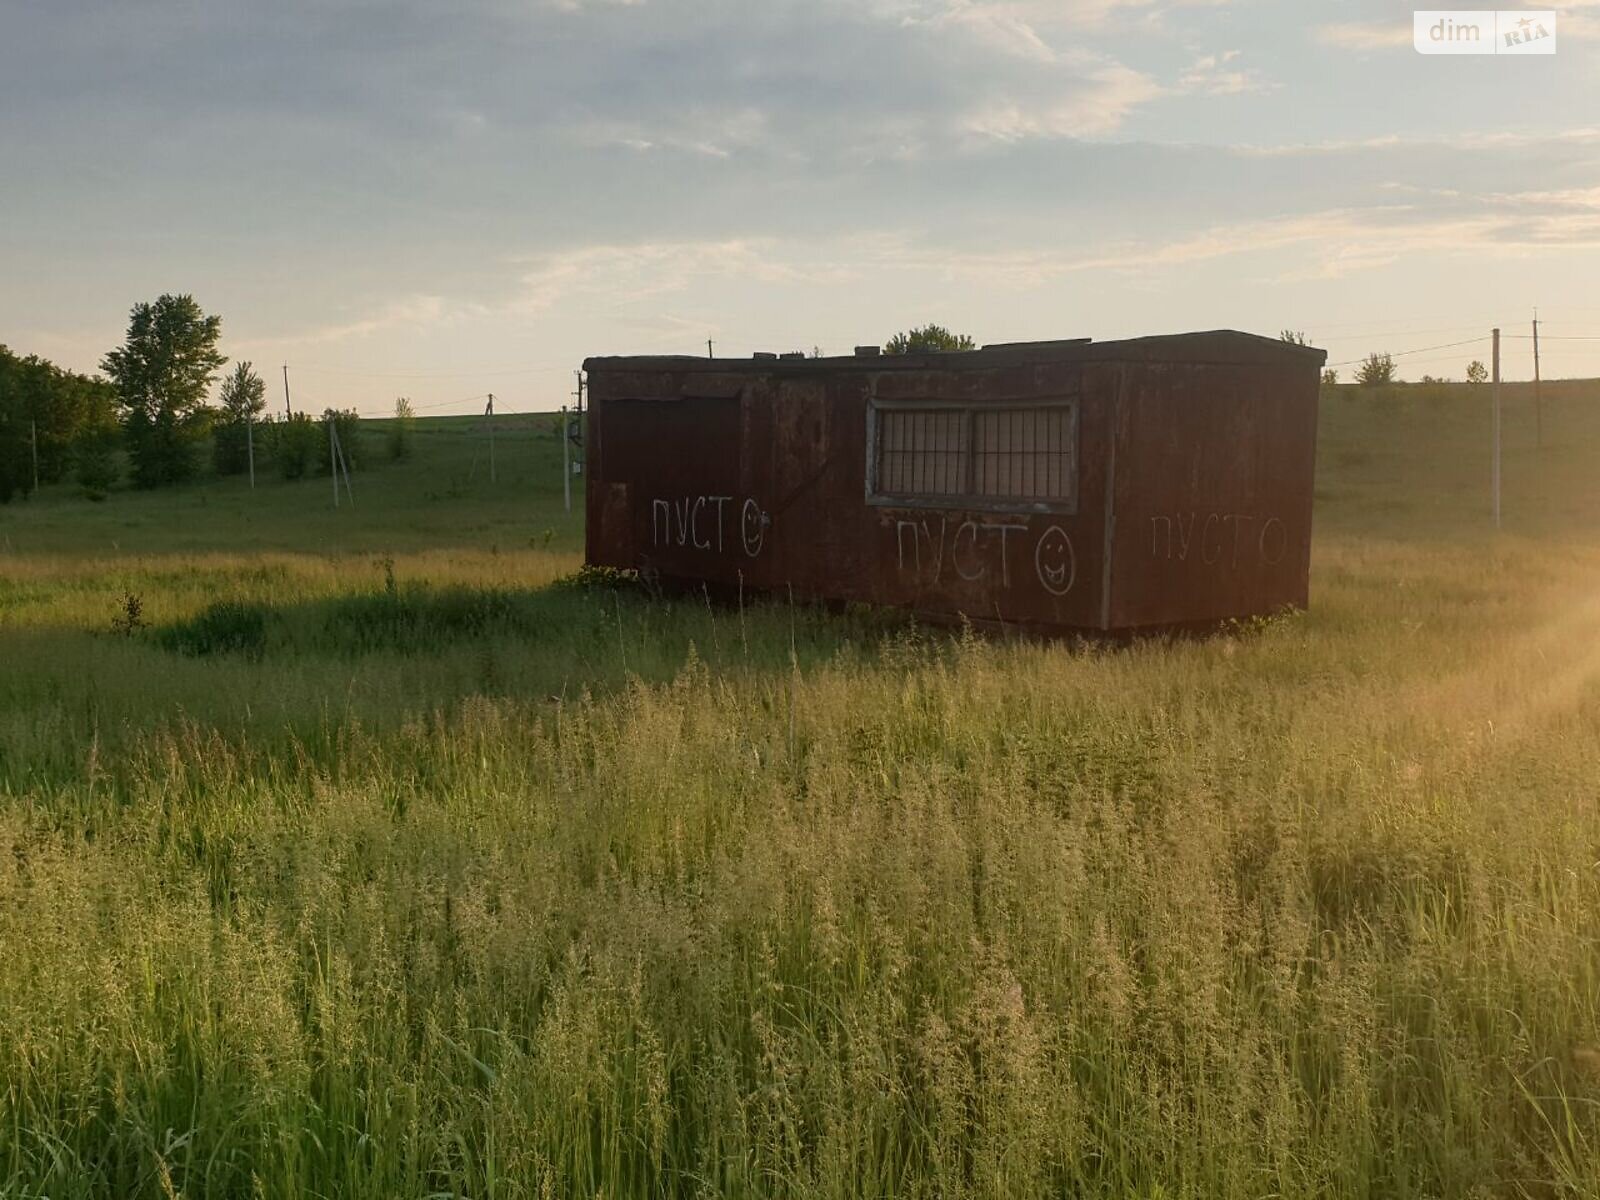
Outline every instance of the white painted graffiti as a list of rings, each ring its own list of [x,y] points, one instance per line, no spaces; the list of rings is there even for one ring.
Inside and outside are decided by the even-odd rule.
[[[729,542],[727,510],[737,497],[729,495],[699,495],[668,499],[656,498],[651,503],[652,545],[658,548],[676,546],[706,552],[723,553]],[[771,519],[754,499],[746,499],[740,512],[739,542],[746,555],[753,558],[760,555]]]
[[[1160,515],[1151,517],[1151,557],[1170,561],[1189,562],[1192,556],[1204,565],[1213,566],[1225,563],[1233,569],[1254,561],[1270,566],[1279,565],[1287,555],[1289,544],[1288,530],[1284,521],[1276,517],[1261,518],[1248,514],[1191,511],[1170,516]]]
[[[908,572],[935,585],[945,576],[947,564],[959,580],[970,584],[997,577],[1000,588],[1012,587],[1013,539],[1031,532],[1027,524],[967,519],[953,525],[948,515],[939,517],[936,525],[931,518],[897,520],[895,525],[898,566],[902,573]],[[1076,578],[1075,550],[1068,534],[1059,526],[1051,525],[1034,542],[1033,565],[1039,584],[1053,595],[1064,596],[1072,589]]]
[[[1071,590],[1076,578],[1076,563],[1075,552],[1069,536],[1059,526],[1051,525],[1039,539],[1035,548],[1035,568],[1041,585],[1053,595],[1064,596]]]
[[[771,522],[770,515],[762,511],[759,505],[754,499],[746,499],[741,515],[741,540],[746,556],[753,558],[758,557],[763,548],[767,529]]]

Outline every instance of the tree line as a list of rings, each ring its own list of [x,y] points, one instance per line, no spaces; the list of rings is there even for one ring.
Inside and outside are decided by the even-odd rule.
[[[149,488],[182,484],[200,474],[208,449],[216,472],[238,476],[259,462],[289,480],[327,469],[325,422],[334,422],[345,458],[353,468],[359,455],[356,413],[329,409],[317,421],[304,412],[264,421],[266,385],[249,361],[236,363],[223,382],[215,407],[207,401],[219,372],[229,361],[219,350],[221,317],[205,313],[191,295],[169,295],[133,306],[123,344],[107,353],[100,364],[104,379],[66,370],[35,356],[19,357],[0,344],[0,504],[73,475],[89,497],[102,500],[125,474],[134,487]]]
[[[22,357],[0,344],[0,504],[45,484],[56,483],[75,471],[87,490],[108,488],[116,475],[113,458],[118,432],[118,408],[115,388],[106,381],[71,372],[35,356]]]

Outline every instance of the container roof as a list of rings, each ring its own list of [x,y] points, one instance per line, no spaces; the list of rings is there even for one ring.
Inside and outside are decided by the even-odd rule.
[[[950,351],[901,355],[869,355],[810,358],[764,356],[747,358],[709,358],[694,356],[631,356],[591,357],[584,362],[584,370],[677,370],[784,373],[825,371],[964,370],[995,368],[1037,362],[1141,361],[1198,364],[1297,364],[1322,366],[1327,360],[1327,351],[1230,329],[1100,342],[1085,339],[991,344],[972,351]]]

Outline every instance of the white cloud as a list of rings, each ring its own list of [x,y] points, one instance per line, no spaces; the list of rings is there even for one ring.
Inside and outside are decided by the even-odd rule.
[[[517,295],[507,307],[518,314],[535,315],[579,295],[608,304],[628,304],[686,290],[707,279],[736,279],[771,284],[847,282],[851,269],[829,262],[820,262],[776,238],[738,239],[593,245],[524,259]]]
[[[957,35],[971,37],[1007,55],[1043,63],[1059,62],[1058,52],[1041,36],[1019,5],[980,3],[973,0],[949,0],[949,7],[926,18],[908,16],[903,19],[907,25],[921,24],[933,30],[953,32]]]
[[[1178,79],[1178,90],[1213,95],[1236,95],[1273,90],[1277,86],[1261,78],[1257,72],[1235,65],[1242,54],[1237,50],[1229,50],[1219,53],[1202,55],[1196,58]]]
[[[979,104],[962,116],[958,124],[962,132],[979,138],[1010,142],[1032,138],[1095,137],[1115,131],[1134,109],[1164,94],[1164,89],[1149,76],[1115,62],[1104,61],[1084,66],[1076,77],[1079,87],[1064,89],[1060,97],[1022,98],[1000,97]]]
[[[1405,137],[1394,135],[1355,139],[1332,139],[1314,142],[1271,144],[1236,144],[1226,148],[1228,153],[1244,157],[1308,157],[1322,155],[1348,155],[1368,151],[1385,151],[1399,149],[1444,148],[1462,151],[1527,147],[1545,147],[1558,148],[1564,145],[1600,143],[1600,128],[1582,127],[1564,130],[1551,130],[1484,132],[1467,131],[1455,134],[1420,137]]]

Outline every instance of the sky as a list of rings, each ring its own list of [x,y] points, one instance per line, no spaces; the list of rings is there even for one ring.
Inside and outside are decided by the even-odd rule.
[[[1506,377],[1531,376],[1530,319],[1541,312],[1546,377],[1600,375],[1600,0],[1559,4],[1555,56],[1422,57],[1412,47],[1412,8],[1373,0],[132,0],[0,0],[0,343],[90,372],[123,335],[133,303],[183,291],[223,318],[223,353],[254,362],[277,391],[287,363],[296,408],[351,407],[378,416],[403,395],[426,412],[479,411],[491,391],[499,411],[547,411],[565,403],[587,355],[813,350],[837,354],[931,320],[993,342],[1088,336],[1096,340],[1199,329],[1302,330],[1341,367],[1373,350],[1397,353],[1403,377],[1462,376],[1494,324],[1506,327]]]

